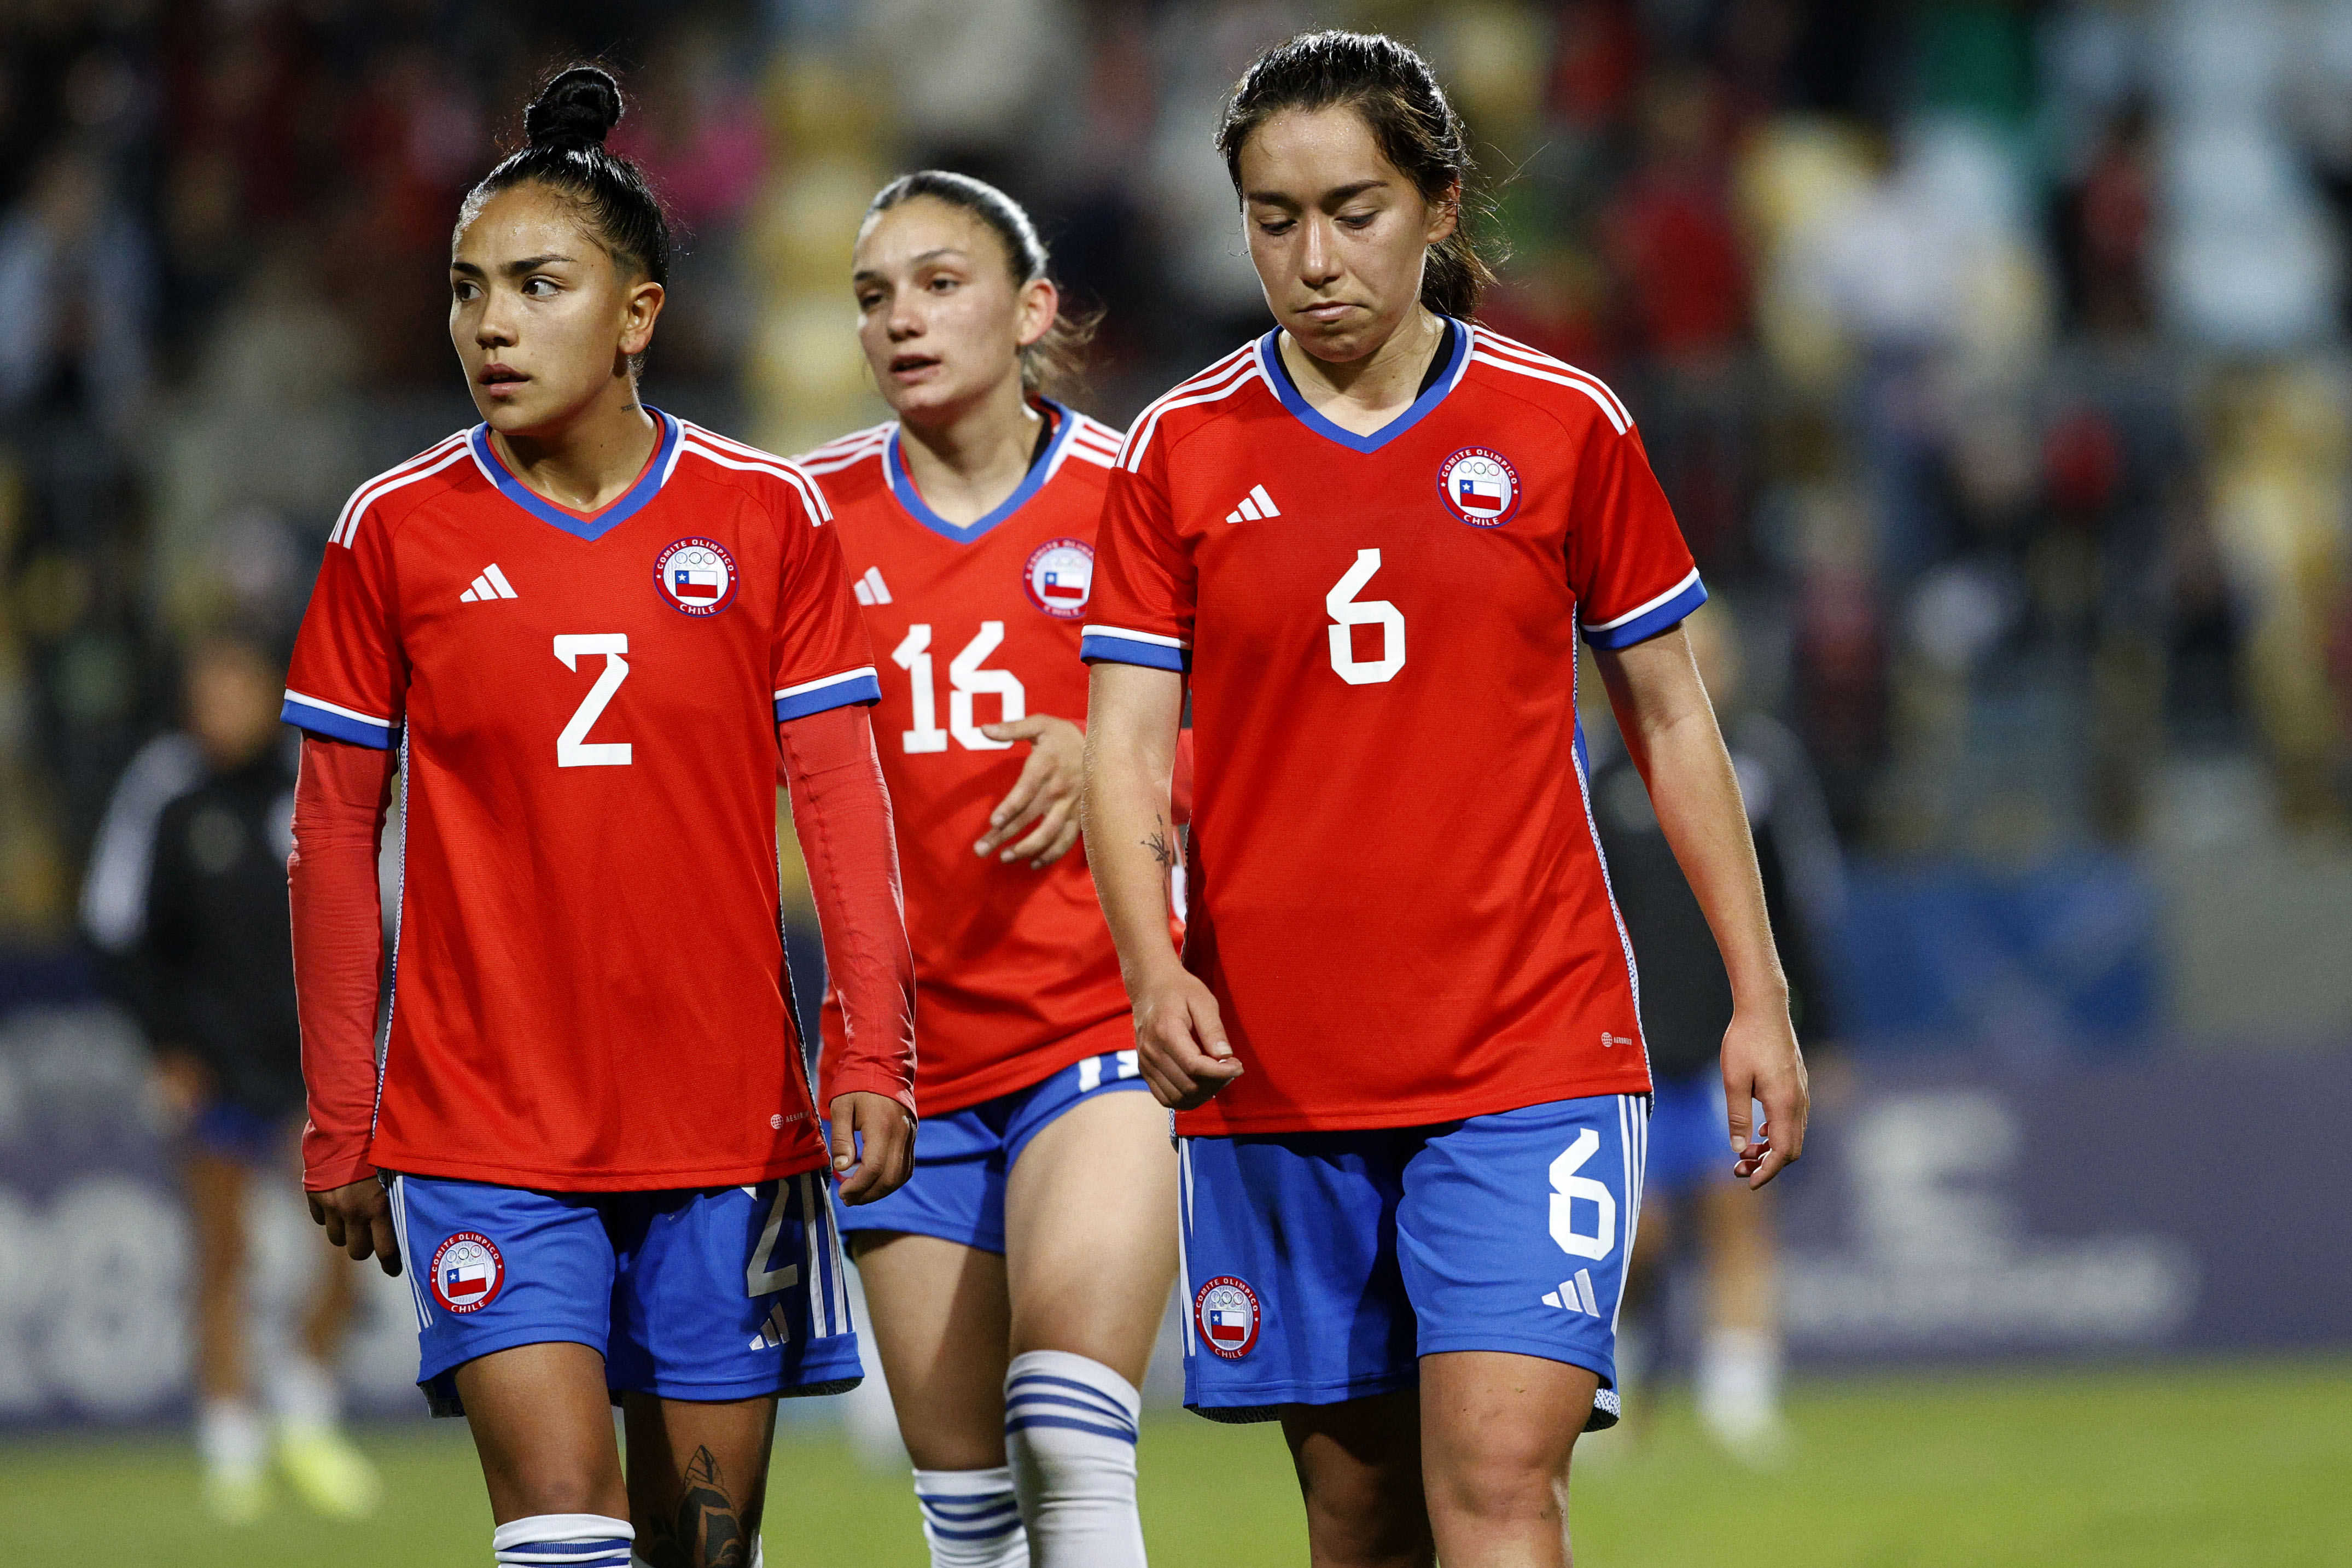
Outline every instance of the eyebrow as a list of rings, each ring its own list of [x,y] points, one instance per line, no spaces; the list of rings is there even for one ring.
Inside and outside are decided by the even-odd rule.
[[[1324,194],[1320,201],[1326,206],[1342,204],[1368,191],[1386,187],[1391,182],[1376,177],[1337,187]],[[1254,191],[1246,193],[1245,201],[1295,209],[1302,204],[1287,193],[1276,191]]]
[[[576,261],[576,256],[550,253],[524,258],[507,264],[499,270],[510,277],[519,277],[538,269],[551,263]],[[461,260],[453,260],[450,265],[451,270],[478,277],[486,276],[485,269],[476,264]]]
[[[957,247],[942,246],[920,253],[910,259],[908,265],[913,267],[940,258],[951,256],[961,260],[970,260],[969,255]],[[885,281],[885,274],[874,268],[864,268],[853,272],[852,284],[866,280]]]

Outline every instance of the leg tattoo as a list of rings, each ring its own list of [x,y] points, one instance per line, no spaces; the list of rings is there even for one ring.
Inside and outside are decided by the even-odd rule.
[[[655,1568],[749,1568],[751,1548],[741,1525],[740,1511],[728,1492],[721,1471],[708,1446],[698,1447],[684,1470],[680,1498],[674,1519],[655,1519],[650,1540],[639,1540],[638,1550]]]

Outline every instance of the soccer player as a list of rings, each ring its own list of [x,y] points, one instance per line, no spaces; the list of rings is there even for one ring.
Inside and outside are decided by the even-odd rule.
[[[889,651],[877,723],[884,772],[898,810],[922,1030],[916,1093],[925,1124],[914,1176],[903,1189],[840,1219],[861,1274],[935,1564],[1141,1565],[1145,1558],[1135,1501],[1138,1393],[1175,1271],[1175,1164],[1164,1112],[1143,1089],[1118,963],[1078,845],[1087,674],[1076,655],[1092,588],[1096,528],[1120,436],[1040,390],[1073,359],[1083,331],[1062,316],[1045,251],[1024,211],[991,184],[928,170],[894,180],[875,197],[856,241],[852,277],[863,349],[897,420],[843,438],[803,460],[825,486],[875,647]],[[828,1051],[843,1046],[843,1014],[831,998],[824,1014]]]
[[[1662,821],[1722,948],[1737,1006],[1721,1050],[1736,1170],[1759,1186],[1801,1151],[1805,1087],[1735,779],[1677,623],[1705,594],[1623,405],[1601,382],[1475,324],[1484,266],[1465,230],[1467,133],[1423,59],[1388,37],[1319,32],[1271,49],[1241,79],[1217,135],[1276,328],[1150,406],[1129,431],[1107,503],[1084,653],[1093,661],[1086,837],[1133,1002],[1142,1071],[1179,1116],[1189,1406],[1221,1421],[1280,1419],[1298,1469],[1317,1563],[1565,1563],[1566,1485],[1575,1437],[1615,1420],[1612,1326],[1639,1205],[1647,1089],[1633,970],[1592,834],[1575,732],[1575,635],[1591,642]],[[1178,963],[1161,927],[1172,742],[1189,682],[1199,757],[1186,943]],[[1767,1106],[1769,1128],[1749,1128],[1750,1091]]]
[[[1629,1270],[1618,1359],[1622,1378],[1639,1381],[1641,1350],[1657,1342],[1659,1283],[1684,1228],[1694,1232],[1705,1279],[1706,1326],[1692,1369],[1700,1427],[1733,1458],[1761,1468],[1784,1457],[1789,1440],[1779,1399],[1780,1361],[1772,1208],[1726,1177],[1715,1139],[1727,1113],[1716,1051],[1734,1012],[1733,991],[1703,915],[1676,862],[1638,771],[1604,725],[1594,737],[1589,770],[1595,821],[1633,950],[1646,972],[1673,977],[1644,996],[1643,1023],[1654,1083],[1644,1221]],[[1791,995],[1791,1013],[1812,1061],[1834,1031],[1832,1001],[1817,954],[1843,901],[1843,869],[1818,780],[1797,737],[1742,699],[1741,658],[1726,610],[1712,607],[1685,622],[1693,654],[1725,734],[1758,852],[1766,902]]]
[[[605,72],[577,67],[554,77],[525,110],[527,141],[469,193],[452,240],[450,332],[482,422],[359,488],[337,522],[291,663],[284,716],[304,730],[291,864],[296,970],[310,1111],[305,1183],[331,1239],[411,1278],[427,1400],[470,1421],[490,1495],[498,1562],[609,1567],[754,1563],[776,1397],[845,1389],[860,1377],[825,1181],[827,1165],[853,1206],[903,1182],[912,1145],[911,968],[898,913],[888,808],[864,708],[879,692],[823,494],[792,465],[641,404],[635,380],[666,295],[667,225],[636,169],[603,148],[622,100]],[[787,775],[849,1030],[815,1098],[793,1032],[780,934],[774,789]],[[396,767],[407,826],[389,1031],[378,1055],[374,843]],[[607,1402],[623,1406],[629,1441],[625,1479]]]
[[[284,873],[294,786],[292,760],[278,722],[278,658],[257,639],[215,632],[191,645],[184,664],[185,727],[142,747],[115,789],[94,848],[81,906],[85,926],[155,1051],[154,1081],[181,1131],[181,1171],[194,1244],[193,1323],[204,1503],[223,1522],[249,1523],[268,1510],[270,1437],[254,1406],[257,1386],[276,1419],[276,1459],[299,1496],[317,1511],[347,1518],[370,1511],[381,1489],[373,1468],[341,1431],[331,1363],[352,1316],[355,1276],[350,1261],[320,1248],[296,1346],[256,1366],[247,1194],[252,1180],[281,1178],[294,1157],[303,1095]]]

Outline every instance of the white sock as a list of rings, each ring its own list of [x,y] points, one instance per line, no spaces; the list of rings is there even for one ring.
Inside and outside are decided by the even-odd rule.
[[[306,1435],[329,1430],[336,1425],[340,1410],[340,1392],[330,1371],[307,1356],[294,1355],[274,1365],[268,1375],[268,1403],[282,1429],[293,1435]]]
[[[494,1561],[499,1564],[530,1565],[535,1568],[562,1564],[562,1568],[628,1568],[633,1562],[634,1527],[625,1520],[592,1514],[570,1513],[531,1516],[496,1526],[493,1537]]]
[[[215,1398],[204,1400],[198,1414],[197,1444],[205,1468],[213,1474],[243,1477],[259,1474],[267,1459],[267,1435],[261,1420],[251,1405],[243,1399]]]
[[[1780,1349],[1774,1335],[1754,1329],[1716,1328],[1708,1330],[1700,1347],[1696,1381],[1696,1400],[1701,1418],[1714,1430],[1736,1438],[1759,1436],[1778,1424],[1780,1408]]]
[[[1136,1446],[1141,1402],[1137,1389],[1113,1370],[1089,1358],[1066,1352],[1033,1351],[1014,1358],[1006,1375],[1006,1448],[1024,1523],[1042,1568],[1142,1568],[1146,1556],[1137,1506]]]
[[[957,1471],[915,1469],[914,1483],[933,1568],[1026,1568],[1031,1557],[1008,1467]]]

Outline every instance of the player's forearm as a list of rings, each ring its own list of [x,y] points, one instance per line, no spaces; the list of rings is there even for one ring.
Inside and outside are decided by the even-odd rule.
[[[1789,986],[1772,934],[1757,858],[1734,768],[1711,713],[1702,711],[1681,716],[1649,735],[1644,775],[1662,829],[1716,937],[1738,1005],[1785,1009]]]
[[[1169,880],[1179,852],[1171,796],[1182,696],[1181,678],[1172,672],[1098,662],[1091,677],[1084,815],[1087,859],[1130,994],[1153,974],[1180,966],[1169,937]]]
[[[865,709],[852,706],[828,710],[779,725],[779,737],[799,836],[823,931],[829,982],[842,1008],[844,1044],[837,1060],[827,1061],[822,1092],[825,1105],[843,1093],[863,1092],[887,1095],[913,1112],[915,986],[889,800]]]
[[[308,1117],[303,1137],[304,1182],[309,1191],[331,1190],[374,1174],[368,1157],[377,1087],[373,1046],[383,956],[382,918],[376,870],[382,824],[394,769],[394,756],[387,751],[306,737],[303,743],[296,794],[292,852],[288,861],[295,979]]]
[[[1683,631],[1678,627],[1636,646],[1596,654],[1621,733],[1647,788],[1663,831],[1709,925],[1726,966],[1737,1006],[1785,1009],[1788,987],[1771,935],[1758,862],[1735,772]]]

